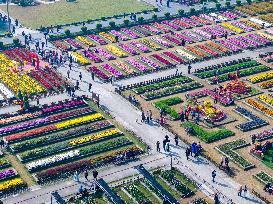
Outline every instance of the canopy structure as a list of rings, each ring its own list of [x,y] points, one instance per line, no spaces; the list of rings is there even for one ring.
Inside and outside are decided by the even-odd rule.
[[[155,179],[143,166],[144,165],[140,165],[135,167],[144,177],[149,183],[152,186],[157,190],[164,199],[164,201],[166,201],[171,204],[179,204],[179,202],[167,191],[158,183]]]
[[[104,180],[104,179],[101,178],[97,180],[96,183],[100,188],[101,189],[109,196],[113,203],[114,202],[116,204],[124,204],[124,200],[123,202],[119,197],[108,185]]]

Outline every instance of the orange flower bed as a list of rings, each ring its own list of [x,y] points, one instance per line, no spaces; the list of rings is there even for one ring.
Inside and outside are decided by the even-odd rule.
[[[247,102],[248,104],[259,110],[268,115],[273,116],[273,112],[272,110],[268,108],[256,101],[252,99],[248,99]]]

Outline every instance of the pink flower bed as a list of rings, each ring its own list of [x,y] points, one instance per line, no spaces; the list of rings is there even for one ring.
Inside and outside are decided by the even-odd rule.
[[[117,59],[112,55],[110,54],[102,48],[96,48],[94,49],[95,53],[96,53],[108,60],[112,60]]]
[[[162,24],[155,22],[151,24],[153,26],[165,32],[170,32],[171,30]]]
[[[163,35],[165,36],[161,36],[164,38],[175,44],[179,46],[182,45],[182,42],[179,40],[169,35]]]
[[[90,60],[96,62],[94,63],[98,63],[102,62],[102,59],[96,56],[96,55],[89,51],[86,51],[86,58],[87,56]]]
[[[177,31],[181,30],[181,27],[176,24],[173,23],[166,20],[167,21],[162,21],[161,23],[166,25]]]
[[[133,59],[128,59],[127,62],[128,63],[130,64],[139,70],[143,72],[147,71],[147,67],[139,62]]]
[[[131,30],[130,30],[126,28],[123,28],[120,30],[129,36],[134,39],[140,38],[140,35],[139,35]]]
[[[123,41],[126,41],[130,39],[126,36],[115,30],[112,30],[109,32],[115,36],[119,36],[117,37]]]
[[[163,64],[167,66],[169,66],[173,65],[171,62],[157,54],[153,54],[150,56],[156,59]]]
[[[155,34],[160,34],[161,32],[161,31],[149,25],[142,25],[141,28],[144,28],[149,31]]]
[[[154,69],[159,69],[160,67],[160,65],[159,65],[153,61],[146,57],[142,56],[141,55],[138,59],[143,62],[147,64]]]
[[[119,47],[120,47],[126,51],[127,52],[131,54],[132,55],[138,55],[139,53],[137,51],[130,47],[125,44],[121,43],[120,42]]]
[[[180,64],[184,63],[185,61],[173,53],[171,52],[163,52],[163,54],[170,58],[174,60]]]
[[[142,44],[136,41],[132,41],[129,43],[133,46],[134,46],[141,51],[145,53],[150,52],[149,48]]]
[[[188,37],[178,33],[176,33],[175,36],[180,39],[183,40],[185,40],[185,42],[190,43],[196,42],[195,41]]]
[[[187,28],[191,28],[191,25],[182,21],[179,19],[174,19],[173,22],[184,28],[189,29]]]
[[[79,49],[83,47],[78,43],[72,39],[66,39],[65,41],[73,47],[77,49]]]
[[[88,37],[101,45],[106,45],[107,43],[107,42],[99,37],[99,36],[91,34],[92,35],[88,35]]]
[[[114,76],[118,78],[122,77],[123,75],[123,74],[110,65],[109,64],[105,64],[101,66],[103,68],[113,75]]]
[[[110,76],[109,76],[99,69],[96,67],[94,66],[89,68],[90,72],[92,72],[99,78],[103,80],[109,80]]]

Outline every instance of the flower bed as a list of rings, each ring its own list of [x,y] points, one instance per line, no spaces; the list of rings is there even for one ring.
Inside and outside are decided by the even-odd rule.
[[[144,65],[134,59],[128,59],[126,62],[130,64],[137,69],[142,72],[144,72],[148,70],[148,68]]]
[[[250,136],[252,138],[254,136],[256,137],[257,141],[261,141],[269,139],[273,137],[273,128],[268,130],[263,130],[262,132],[256,133]]]
[[[255,115],[246,109],[242,107],[238,106],[233,110],[236,112],[241,115],[245,118],[249,120],[248,122],[242,123],[236,126],[236,128],[237,128],[244,132],[247,131],[253,130],[254,129],[259,128],[268,124],[268,123],[259,117]]]
[[[34,139],[31,139],[13,144],[10,145],[12,152],[19,152],[27,150],[32,148],[36,148],[41,146],[48,145],[53,143],[58,142],[72,138],[79,137],[82,135],[90,134],[94,132],[99,131],[106,129],[107,129],[113,126],[110,122],[106,121],[100,121],[98,122],[92,123],[70,129],[66,131],[61,132],[57,131],[44,132],[40,133],[37,130],[38,134],[39,135],[34,135],[30,136]],[[37,138],[35,137],[40,136]]]
[[[151,67],[156,70],[160,69],[161,67],[161,66],[150,59],[146,57],[142,56],[141,55],[138,59]]]
[[[207,143],[211,143],[228,137],[233,136],[235,133],[231,131],[226,129],[222,129],[215,131],[207,131],[202,128],[198,125],[194,123],[190,122],[186,122],[182,124],[185,128],[190,128],[192,129],[192,133],[193,135],[198,137],[199,138],[203,141]]]
[[[166,51],[168,52],[163,52],[164,55],[175,61],[180,64],[184,63],[185,61],[173,53],[171,52]]]
[[[94,73],[96,76],[104,81],[108,81],[110,77],[110,76],[105,73],[96,67],[94,66],[92,67],[91,68],[90,66],[89,71]]]
[[[15,169],[11,168],[12,169],[7,169],[0,171],[0,181],[12,178],[16,176],[17,176],[17,171]]]
[[[4,197],[6,195],[14,194],[18,192],[18,191],[25,190],[27,188],[27,184],[20,178],[14,178],[16,179],[12,179],[4,182],[0,184],[0,197]]]
[[[118,68],[124,71],[128,74],[132,74],[135,73],[135,70],[127,65],[127,64],[121,61],[117,61],[112,64],[118,67]]]
[[[152,49],[156,51],[163,49],[162,48],[154,42],[150,40],[146,39],[144,39],[139,42],[144,43],[142,44],[146,45]]]
[[[270,116],[272,119],[273,115],[273,111],[260,103],[257,101],[253,99],[247,99],[246,102],[248,104],[257,110],[258,110],[264,114]]]
[[[152,100],[158,98],[164,97],[166,96],[175,94],[188,91],[190,90],[199,88],[204,86],[197,82],[191,82],[193,83],[185,84],[183,86],[183,84],[170,87],[164,88],[163,89],[150,92],[144,93],[143,96],[146,100]]]
[[[106,46],[106,49],[117,56],[123,58],[129,56],[127,54],[117,47],[112,44],[110,44]]]
[[[119,45],[119,47],[120,47],[126,51],[127,52],[131,54],[132,55],[138,55],[139,53],[137,51],[130,47],[125,44],[121,43],[117,45]]]
[[[88,35],[88,37],[101,45],[106,45],[107,43],[107,42],[99,37],[100,36],[95,35],[91,34],[93,35]]]
[[[270,68],[264,65],[260,65],[258,66],[252,67],[245,69],[244,69],[240,71],[240,77],[243,77],[255,74],[262,72],[264,72],[270,70]],[[229,76],[227,75],[229,74],[221,74],[223,75],[219,75],[219,79],[218,81],[219,83],[224,82],[230,80]],[[215,78],[209,78],[208,80],[211,84],[215,84],[216,83],[214,79]],[[232,74],[236,74],[234,73],[229,73]]]
[[[168,42],[164,40],[159,37],[155,36],[156,37],[152,37],[151,40],[152,40],[167,48],[171,48],[174,46],[172,45]]]
[[[273,181],[273,177],[272,177],[266,173],[262,171],[258,173],[253,176],[259,181],[265,185],[269,183],[271,183],[272,185]]]
[[[86,58],[87,56],[90,60],[96,62],[94,63],[99,63],[104,61],[102,59],[98,57],[94,54],[91,52],[87,50],[86,53]]]
[[[102,48],[96,48],[94,49],[95,53],[96,53],[104,58],[108,60],[112,60],[117,59],[112,55],[110,54]]]
[[[253,83],[257,83],[265,81],[271,79],[273,79],[273,71],[272,71],[265,73],[250,77],[251,78],[248,78],[249,81]]]
[[[132,184],[126,187],[125,188],[125,189],[137,202],[138,203],[152,204],[152,202],[147,198],[145,196],[134,184]]]
[[[10,166],[10,162],[7,160],[3,158],[0,158],[0,169],[2,169],[6,168]]]
[[[117,150],[113,152],[105,154],[96,158],[78,161],[79,162],[74,162],[66,164],[63,166],[61,166],[43,171],[36,174],[35,177],[37,180],[38,184],[46,184],[50,182],[62,179],[68,178],[73,175],[75,171],[83,171],[86,169],[90,169],[97,168],[102,165],[112,163],[116,157],[116,156],[121,155],[126,153],[128,155],[130,154],[135,156],[141,154],[142,150],[138,147],[137,146],[133,146],[127,148],[123,150]]]
[[[245,140],[241,139],[238,139],[231,142],[225,143],[216,147],[216,148],[218,151],[226,156],[235,163],[245,170],[248,170],[256,166],[244,158],[238,153],[235,150],[242,148],[249,145]]]
[[[123,28],[120,30],[129,36],[134,39],[140,38],[140,35],[139,35],[131,30],[126,28]]]
[[[81,42],[89,47],[93,47],[96,45],[92,43],[88,38],[81,36],[77,36],[76,39],[77,39]]]
[[[119,36],[118,37],[120,40],[125,41],[129,40],[129,38],[125,35],[124,35],[121,33],[115,30],[111,30],[110,33],[115,36]]]
[[[146,53],[151,51],[145,46],[140,43],[135,41],[131,41],[130,44],[140,50],[140,51]]]
[[[105,130],[99,133],[97,133],[90,135],[83,135],[83,137],[75,139],[67,140],[63,142],[58,142],[58,143],[42,147],[27,151],[24,152],[19,154],[19,157],[22,162],[27,162],[41,158],[48,156],[54,155],[57,153],[59,153],[83,146],[83,145],[92,144],[99,141],[106,140],[107,140],[114,137],[115,136],[121,136],[122,134],[119,130],[115,129],[111,129],[109,130]]]
[[[116,78],[120,78],[123,77],[123,74],[119,71],[110,65],[109,64],[105,64],[101,66],[101,67],[112,75],[116,77]]]
[[[172,66],[173,64],[168,60],[162,57],[158,54],[153,54],[150,56],[157,60],[165,66]]]
[[[183,102],[181,98],[177,97],[172,97],[174,98],[169,98],[164,100],[158,101],[154,103],[155,107],[158,107],[156,108],[161,109],[165,111],[165,113],[166,113],[174,120],[178,120],[180,117],[179,113],[178,113],[172,108],[170,106],[176,105]]]

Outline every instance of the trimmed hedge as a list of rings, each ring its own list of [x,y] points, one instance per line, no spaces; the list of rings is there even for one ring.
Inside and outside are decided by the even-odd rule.
[[[178,97],[174,97],[172,98],[171,98],[155,102],[155,106],[159,109],[164,109],[165,113],[166,113],[171,116],[174,120],[178,120],[180,117],[179,113],[177,113],[173,108],[169,107],[180,103],[184,101],[180,98]]]
[[[222,129],[215,131],[207,131],[202,128],[198,125],[194,123],[190,122],[186,122],[182,124],[185,128],[186,127],[192,128],[192,133],[195,137],[196,136],[202,140],[207,143],[212,143],[212,142],[220,140],[234,135],[235,133],[230,130],[226,129]]]

